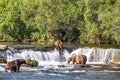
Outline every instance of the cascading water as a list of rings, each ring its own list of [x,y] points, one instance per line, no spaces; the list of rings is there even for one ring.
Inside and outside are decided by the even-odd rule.
[[[7,61],[10,61],[14,59],[14,55],[9,49],[7,50],[0,50],[1,53],[3,57],[5,57]]]
[[[98,64],[99,63],[103,63],[106,59],[111,60],[113,59],[111,58],[115,55],[120,54],[120,49],[116,49],[110,48],[110,49],[94,48],[90,48],[84,47],[86,48],[79,48],[75,50],[73,50],[70,54],[65,48],[63,51],[62,60],[63,58],[62,62],[61,62],[60,58],[61,60],[60,56],[61,57],[59,53],[60,52],[55,49],[50,51],[45,52],[43,51],[34,51],[30,49],[23,50],[21,53],[17,53],[13,54],[9,51],[3,51],[4,56],[6,57],[7,61],[19,58],[28,59],[28,55],[29,55],[29,59],[33,60],[37,60],[39,63],[39,65],[47,65],[52,64],[57,65],[57,63],[61,63],[65,63],[67,58],[72,54],[74,53],[77,54],[81,54],[81,53],[86,55],[87,57],[87,63],[94,63]]]
[[[87,57],[87,63],[103,63],[106,59],[111,60],[112,60],[113,56],[116,55],[120,54],[120,49],[115,49],[111,48],[109,49],[95,48],[79,48],[75,50],[71,53],[76,53],[77,54],[81,53],[86,55]]]
[[[39,65],[43,65],[52,64],[56,64],[62,61],[60,60],[61,58],[59,57],[61,57],[59,53],[60,52],[56,50],[56,49],[48,52],[39,51],[27,50],[26,50],[21,53],[15,54],[15,57],[18,58],[28,59],[28,55],[29,55],[29,59],[34,60],[35,60],[39,61]],[[62,60],[64,63],[69,56],[70,55],[68,51],[64,50],[63,53],[62,58]]]

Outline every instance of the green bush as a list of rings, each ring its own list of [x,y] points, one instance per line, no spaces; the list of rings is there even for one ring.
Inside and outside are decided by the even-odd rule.
[[[31,66],[32,67],[37,67],[38,65],[38,61],[34,60],[26,60],[26,64]]]
[[[120,55],[117,55],[113,56],[113,61],[118,62],[120,61]]]
[[[26,64],[29,65],[30,65],[31,60],[26,60]]]
[[[6,59],[0,59],[0,63],[6,63],[7,62]]]

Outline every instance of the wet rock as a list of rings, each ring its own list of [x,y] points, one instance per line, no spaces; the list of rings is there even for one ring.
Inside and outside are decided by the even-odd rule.
[[[79,68],[77,69],[84,68],[91,68],[91,65],[83,64],[85,65],[77,64],[73,66],[75,67],[73,68]]]
[[[65,67],[65,65],[56,65],[61,68],[61,67]]]

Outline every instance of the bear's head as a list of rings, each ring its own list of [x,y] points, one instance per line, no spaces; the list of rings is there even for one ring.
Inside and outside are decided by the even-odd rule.
[[[72,54],[67,60],[68,64],[69,63],[75,59],[76,58],[76,54]]]

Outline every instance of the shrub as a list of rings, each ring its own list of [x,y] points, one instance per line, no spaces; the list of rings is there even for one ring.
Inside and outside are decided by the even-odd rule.
[[[29,65],[30,65],[31,60],[26,60],[26,64]]]
[[[0,63],[6,63],[7,62],[6,59],[0,59]]]
[[[120,55],[117,55],[113,56],[113,61],[118,62],[120,61]]]
[[[38,61],[34,60],[26,60],[26,64],[31,66],[32,67],[37,67],[38,65]]]

